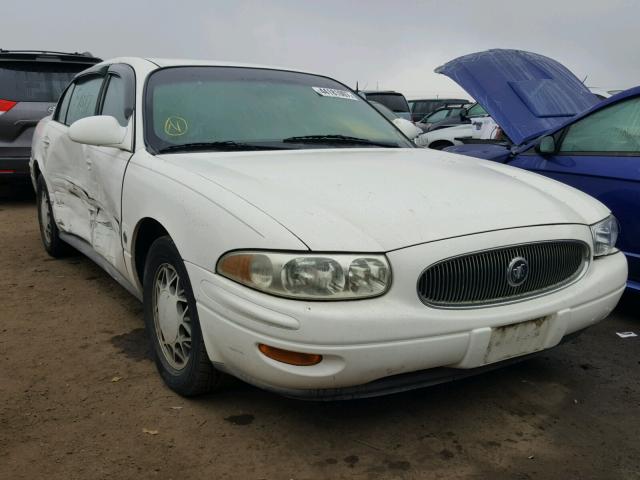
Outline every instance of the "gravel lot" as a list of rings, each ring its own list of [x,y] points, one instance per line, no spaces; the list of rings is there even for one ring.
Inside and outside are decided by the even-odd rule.
[[[148,356],[140,304],[98,267],[81,255],[58,261],[48,257],[41,246],[32,196],[7,194],[0,201],[0,306],[0,479],[198,478],[287,479],[345,478],[610,479],[640,479],[640,337],[620,340],[614,332],[633,330],[640,334],[640,301],[628,297],[613,315],[572,342],[520,364],[455,383],[382,398],[336,403],[313,403],[289,400],[235,381],[227,392],[187,401],[165,388]]]

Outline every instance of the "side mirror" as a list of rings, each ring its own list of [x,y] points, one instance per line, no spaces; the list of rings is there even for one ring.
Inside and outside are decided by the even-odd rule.
[[[69,135],[72,140],[79,143],[96,146],[109,146],[126,150],[128,148],[124,145],[128,129],[121,126],[115,118],[111,116],[90,116],[78,120],[71,125],[69,129]]]
[[[411,140],[415,139],[419,135],[423,133],[421,129],[408,120],[401,118],[397,118],[393,120],[394,125],[406,136]]]
[[[540,142],[537,144],[536,149],[537,152],[542,155],[551,155],[556,153],[557,149],[555,139],[554,137],[549,135],[550,136],[545,136],[541,138]]]

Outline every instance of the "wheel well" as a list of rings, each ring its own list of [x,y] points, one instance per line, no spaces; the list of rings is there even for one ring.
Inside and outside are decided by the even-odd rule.
[[[38,164],[35,160],[33,163],[33,168],[34,178],[36,181],[41,174],[41,172]]]
[[[143,284],[144,270],[147,255],[151,246],[155,240],[163,236],[167,236],[168,232],[159,222],[151,218],[145,218],[139,222],[135,237],[133,250],[134,258],[135,272],[141,286]]]
[[[455,145],[453,143],[445,140],[439,140],[432,142],[429,146],[429,148],[441,150],[440,149]]]

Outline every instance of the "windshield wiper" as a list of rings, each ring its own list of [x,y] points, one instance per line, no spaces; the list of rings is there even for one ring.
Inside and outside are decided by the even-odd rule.
[[[173,145],[168,146],[158,149],[157,154],[182,151],[214,150],[212,151],[244,151],[267,150],[277,150],[282,149],[282,147],[235,142],[236,141],[216,141],[212,142],[198,142]]]
[[[284,143],[312,143],[335,144],[356,144],[394,148],[398,148],[397,144],[391,142],[377,141],[362,138],[340,135],[335,135],[327,134],[325,135],[317,135],[295,136],[286,138],[281,141]]]

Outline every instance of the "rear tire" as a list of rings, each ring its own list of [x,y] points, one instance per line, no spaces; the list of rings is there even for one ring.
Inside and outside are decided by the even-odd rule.
[[[38,213],[38,218],[42,243],[45,249],[49,255],[55,258],[59,258],[67,256],[74,251],[72,247],[63,241],[59,235],[59,231],[55,222],[48,191],[42,175],[37,177],[36,194]]]
[[[203,394],[219,388],[225,376],[213,367],[205,348],[194,296],[186,269],[179,253],[170,237],[164,236],[154,241],[149,250],[145,264],[143,286],[144,318],[154,360],[161,376],[168,387],[180,395],[188,397]]]

